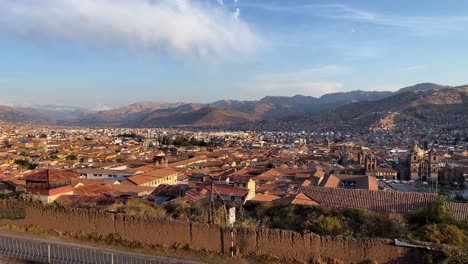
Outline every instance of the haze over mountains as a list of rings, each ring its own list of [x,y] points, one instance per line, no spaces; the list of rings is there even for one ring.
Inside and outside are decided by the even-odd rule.
[[[430,117],[432,112],[466,114],[468,107],[467,95],[468,87],[451,87],[429,83],[424,83],[403,88],[395,92],[355,91],[327,94],[317,98],[309,96],[296,95],[292,97],[268,96],[256,101],[221,100],[208,104],[176,103],[153,103],[149,102],[132,104],[121,108],[93,113],[83,109],[62,107],[24,108],[0,107],[0,119],[15,122],[33,122],[74,126],[103,126],[126,127],[215,127],[245,124],[250,124],[258,122],[275,122],[279,120],[289,122],[309,122],[320,123],[369,119],[367,115],[373,113],[374,119],[382,116],[375,116],[375,112],[400,112],[408,115],[414,112],[423,112]]]

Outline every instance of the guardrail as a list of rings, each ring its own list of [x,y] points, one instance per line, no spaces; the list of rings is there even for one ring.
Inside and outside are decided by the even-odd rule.
[[[58,264],[167,264],[186,263],[175,260],[165,258],[137,255],[128,253],[108,252],[101,250],[56,243],[50,242],[44,242],[0,236],[0,255],[43,263]]]

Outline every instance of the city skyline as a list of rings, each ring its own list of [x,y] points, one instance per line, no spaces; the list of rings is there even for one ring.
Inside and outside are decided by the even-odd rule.
[[[392,2],[356,1],[290,1],[286,2],[217,0],[196,1],[140,0],[136,1],[46,0],[39,5],[30,0],[8,1],[0,2],[0,87],[4,92],[0,104],[17,105],[54,104],[84,106],[114,107],[142,101],[183,102],[210,102],[222,99],[257,100],[265,96],[290,96],[299,94],[317,97],[326,93],[359,90],[391,91],[421,82],[430,82],[455,86],[464,84],[463,59],[468,55],[463,43],[467,41],[468,4],[462,1],[451,1],[451,6],[435,1]]]

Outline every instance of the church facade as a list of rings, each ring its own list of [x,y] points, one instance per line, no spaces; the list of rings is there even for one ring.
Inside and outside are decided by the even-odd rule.
[[[425,181],[430,180],[436,180],[438,176],[438,168],[437,155],[435,150],[433,149],[426,151],[423,150],[416,145],[415,145],[413,149],[411,150],[410,155],[410,162],[409,160],[410,168],[410,176],[411,180],[421,180]]]

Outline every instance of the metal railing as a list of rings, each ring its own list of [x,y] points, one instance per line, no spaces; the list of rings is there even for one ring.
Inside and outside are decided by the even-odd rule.
[[[0,237],[0,255],[26,260],[34,261],[43,263],[72,264],[168,264],[185,263],[185,262],[166,258],[138,255],[129,253],[109,252],[102,250],[80,247],[71,245],[48,242],[42,242],[6,237]]]

